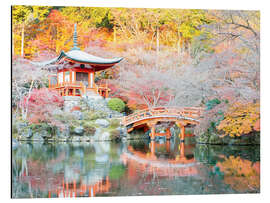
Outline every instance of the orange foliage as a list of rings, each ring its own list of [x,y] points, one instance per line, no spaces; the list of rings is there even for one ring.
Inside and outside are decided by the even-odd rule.
[[[235,157],[231,156],[229,158],[225,158],[225,162],[218,162],[217,165],[224,174],[224,182],[227,184],[231,185],[233,189],[234,189],[241,192],[245,192],[248,190],[258,190],[260,187],[260,163],[258,162],[252,163],[251,161],[243,159],[239,157]]]
[[[247,134],[255,130],[259,131],[258,123],[260,118],[260,105],[257,101],[257,103],[239,104],[235,104],[227,111],[225,115],[225,119],[220,122],[220,123],[217,127],[218,130],[222,130],[225,134],[225,135],[229,135],[232,137],[236,136],[240,136],[244,134]]]

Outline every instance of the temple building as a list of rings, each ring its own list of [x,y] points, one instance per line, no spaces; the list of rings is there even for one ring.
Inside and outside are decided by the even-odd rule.
[[[96,72],[105,70],[112,67],[116,64],[120,62],[123,58],[119,58],[107,59],[95,56],[92,55],[80,50],[77,43],[77,34],[76,23],[74,27],[73,43],[73,47],[70,51],[66,52],[62,51],[59,56],[49,61],[41,62],[36,64],[41,66],[56,65],[57,74],[49,76],[49,89],[53,89],[58,91],[60,95],[65,96],[82,96],[86,95],[88,96],[99,95],[107,99],[110,90],[108,87],[107,83],[97,85],[95,82],[95,74]]]

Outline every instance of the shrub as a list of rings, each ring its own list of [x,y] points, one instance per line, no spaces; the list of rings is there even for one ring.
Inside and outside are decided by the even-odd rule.
[[[117,98],[111,98],[113,99],[109,100],[108,105],[110,109],[118,112],[123,112],[125,108],[125,104],[121,99]]]
[[[218,99],[216,98],[211,100],[210,100],[206,103],[207,109],[207,110],[211,110],[212,109],[217,105],[221,103],[222,102]]]
[[[112,128],[116,128],[120,125],[120,121],[116,119],[112,119],[111,121],[110,119],[110,127]]]
[[[84,120],[92,120],[103,119],[107,117],[108,116],[106,112],[98,111],[94,112],[96,111],[88,111],[90,112],[86,112],[84,115]]]

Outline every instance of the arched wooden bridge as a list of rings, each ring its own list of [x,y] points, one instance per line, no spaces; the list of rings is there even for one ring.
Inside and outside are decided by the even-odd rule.
[[[162,134],[163,133],[156,134],[155,127],[158,122],[168,122],[172,125],[176,124],[181,130],[181,134],[179,136],[182,142],[184,140],[184,136],[185,126],[189,124],[196,125],[200,122],[200,119],[204,108],[196,107],[156,107],[154,108],[141,110],[134,113],[130,115],[123,117],[122,124],[127,127],[127,132],[131,132],[134,128],[147,127],[151,130],[151,139],[154,139],[156,135],[165,136],[169,139],[170,137],[169,129],[171,126],[168,128],[166,133]]]

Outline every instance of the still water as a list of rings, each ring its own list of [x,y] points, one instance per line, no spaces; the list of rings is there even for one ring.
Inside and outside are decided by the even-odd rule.
[[[75,197],[110,196],[153,195],[173,195],[206,194],[247,193],[256,193],[260,192],[260,151],[259,146],[219,146],[196,144],[191,142],[181,143],[177,139],[169,141],[161,140],[159,142],[141,141],[130,141],[122,143],[108,142],[82,143],[21,143],[16,148],[12,150],[12,198],[36,198]]]

